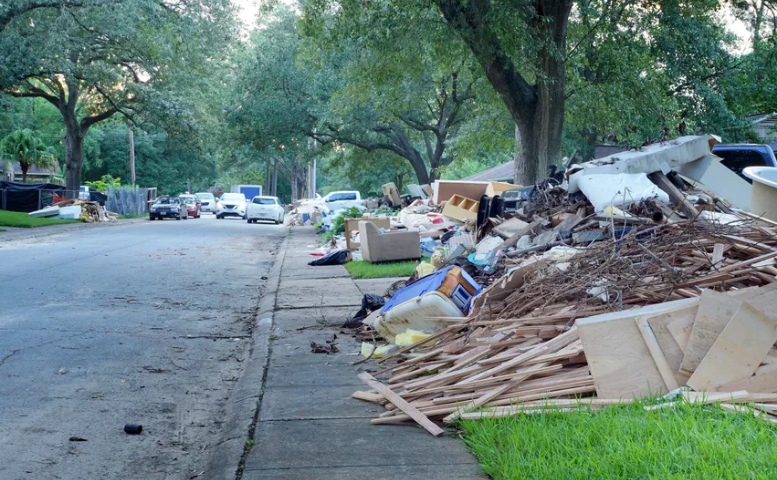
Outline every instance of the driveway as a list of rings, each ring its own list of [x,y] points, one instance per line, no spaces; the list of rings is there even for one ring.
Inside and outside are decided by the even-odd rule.
[[[244,351],[253,327],[257,300],[286,228],[267,224],[252,225],[238,219],[217,220],[207,213],[200,220],[143,222],[109,228],[68,229],[65,233],[0,242],[0,479],[89,479],[93,478],[170,479],[198,478],[215,443],[221,438],[225,403],[241,372]],[[127,422],[144,426],[141,435],[127,435],[122,429]]]

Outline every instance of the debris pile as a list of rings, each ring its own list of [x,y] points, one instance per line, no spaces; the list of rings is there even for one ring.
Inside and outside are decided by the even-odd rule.
[[[391,374],[382,382],[367,374],[360,377],[371,389],[355,392],[353,397],[382,404],[387,410],[373,424],[415,421],[437,436],[440,427],[430,421],[537,412],[548,406],[564,409],[583,403],[594,408],[628,402],[640,397],[664,395],[686,385],[686,401],[722,401],[724,391],[735,402],[751,402],[760,412],[777,395],[777,222],[733,206],[719,186],[728,182],[742,208],[744,181],[732,172],[711,167],[713,137],[687,137],[668,143],[568,168],[564,180],[550,179],[537,186],[501,191],[503,204],[484,193],[476,206],[455,198],[456,216],[475,208],[478,218],[448,230],[440,239],[438,262],[431,258],[431,277],[454,265],[467,275],[454,282],[441,282],[408,299],[402,296],[415,287],[412,282],[364,319],[362,328],[395,344],[390,351],[378,346],[386,355],[380,362],[395,361],[373,375]],[[474,185],[447,182],[437,185],[433,201],[441,196],[471,198]],[[441,286],[472,287],[459,306]],[[426,297],[434,294],[457,308],[439,306],[420,308]],[[416,309],[392,323],[392,309],[414,304]],[[396,340],[407,329],[416,341],[403,347]]]
[[[94,201],[69,199],[54,203],[42,209],[31,212],[28,215],[32,217],[43,218],[80,220],[87,223],[102,222],[112,222],[117,220],[118,214],[107,211],[105,207],[99,203]]]

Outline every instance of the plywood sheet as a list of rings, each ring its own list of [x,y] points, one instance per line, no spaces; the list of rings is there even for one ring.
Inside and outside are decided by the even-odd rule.
[[[598,397],[611,399],[639,397],[651,394],[660,394],[667,393],[667,388],[644,341],[636,322],[637,318],[654,316],[661,313],[687,308],[696,304],[699,300],[695,298],[675,301],[633,310],[605,314],[578,320],[577,324],[587,360],[593,377]]]
[[[757,369],[765,358],[777,339],[777,315],[767,315],[747,302],[743,302],[738,310],[712,346],[687,383],[694,390],[718,391],[722,387],[733,382],[749,378]]]
[[[684,355],[682,350],[668,328],[668,324],[676,321],[689,324],[688,332],[695,316],[697,308],[696,305],[685,309],[648,318],[647,321],[653,331],[666,360],[676,379],[680,385],[684,385],[690,376],[680,372],[680,367]]]
[[[773,393],[777,393],[777,350],[772,349],[753,374],[745,379],[736,381],[722,386],[718,390],[726,392],[741,390],[746,390],[750,392]]]
[[[681,371],[689,375],[694,372],[729,321],[740,307],[742,301],[724,293],[704,289],[700,297],[700,302],[697,314],[695,318],[681,366]]]
[[[698,305],[695,306],[689,309],[688,314],[675,319],[667,323],[666,327],[682,352],[684,353],[688,343],[696,314],[698,310]]]

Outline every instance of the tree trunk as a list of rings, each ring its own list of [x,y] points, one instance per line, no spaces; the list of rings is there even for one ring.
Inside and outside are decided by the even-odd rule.
[[[277,157],[274,161],[272,180],[272,184],[271,191],[272,191],[271,196],[277,196],[277,190],[278,168],[278,162]]]
[[[22,173],[22,181],[23,183],[27,183],[27,175],[30,165],[29,163],[19,161]]]
[[[80,189],[84,150],[84,138],[79,130],[78,126],[72,127],[66,121],[65,150],[66,172],[66,198],[78,198],[78,193]]]
[[[514,185],[525,185],[527,182],[526,163],[520,130],[516,124],[515,129],[515,139],[513,160],[514,170]]]
[[[557,158],[560,151],[564,114],[566,68],[564,59],[569,16],[574,2],[570,0],[536,0],[534,19],[531,26],[537,31],[538,40],[547,42],[534,58],[522,59],[535,65],[540,71],[535,85],[530,85],[522,75],[503,45],[497,30],[487,18],[497,14],[489,0],[435,0],[448,24],[461,35],[462,39],[470,48],[489,81],[500,96],[520,130],[525,168],[520,175],[522,183],[529,184],[537,183],[547,177],[549,164]]]
[[[392,125],[392,129],[394,133],[396,145],[404,152],[404,156],[410,163],[416,175],[419,185],[430,184],[430,178],[427,170],[426,163],[420,153],[413,146],[399,127],[395,125]]]
[[[270,160],[269,158],[265,160],[265,167],[264,186],[263,190],[264,194],[270,194],[271,190],[271,183],[270,173],[271,171]]]

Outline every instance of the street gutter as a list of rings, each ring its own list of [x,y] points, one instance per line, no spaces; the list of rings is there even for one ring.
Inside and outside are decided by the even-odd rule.
[[[252,338],[246,349],[243,371],[227,406],[226,419],[221,437],[212,448],[207,468],[203,473],[202,478],[216,478],[223,479],[234,478],[238,480],[242,477],[244,462],[251,448],[255,427],[257,423],[265,385],[271,349],[270,335],[274,327],[274,314],[282,267],[290,235],[290,231],[279,247],[274,263],[268,274],[263,293],[259,301]]]

